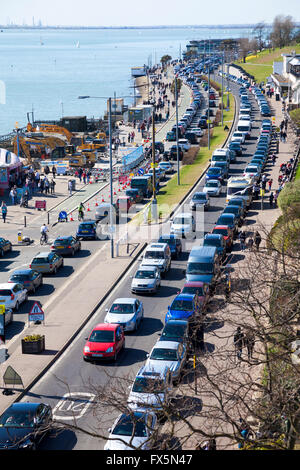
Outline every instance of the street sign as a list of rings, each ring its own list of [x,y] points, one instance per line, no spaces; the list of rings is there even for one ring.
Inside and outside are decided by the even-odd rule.
[[[35,302],[31,309],[29,313],[29,321],[34,321],[32,322],[39,321],[44,321],[44,312],[38,302]]]
[[[138,170],[138,174],[141,175],[145,174],[144,173],[144,169],[142,168],[141,168]]]

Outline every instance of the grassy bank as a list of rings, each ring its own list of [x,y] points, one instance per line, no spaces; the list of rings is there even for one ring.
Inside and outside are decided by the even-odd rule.
[[[177,178],[177,174],[173,176],[163,188],[159,192],[157,196],[158,210],[162,218],[166,217],[170,212],[170,210],[182,200],[189,190],[196,182],[201,174],[206,168],[213,152],[216,148],[220,148],[223,144],[229,131],[224,131],[224,126],[220,123],[219,125],[213,128],[213,135],[210,144],[210,149],[207,147],[201,147],[193,163],[189,165],[184,165],[180,171],[180,185],[178,185]],[[224,96],[224,112],[223,116],[224,124],[228,124],[229,129],[234,118],[235,106],[235,101],[233,96],[229,93],[230,106],[228,112],[225,107],[227,103],[227,96]]]
[[[256,82],[266,82],[267,77],[273,72],[273,61],[278,62],[283,60],[281,54],[286,53],[291,53],[294,49],[298,55],[300,52],[300,43],[295,45],[282,48],[269,49],[259,52],[255,55],[251,55],[246,58],[246,63],[236,62],[237,64],[241,65],[244,70],[255,77]]]

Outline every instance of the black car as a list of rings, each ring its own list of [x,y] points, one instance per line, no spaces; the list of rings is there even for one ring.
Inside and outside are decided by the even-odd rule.
[[[8,240],[5,239],[1,237],[0,240],[0,256],[3,257],[5,252],[10,252],[12,249],[12,243]]]
[[[170,148],[170,159],[173,160],[177,160],[177,146],[175,145]],[[178,151],[179,153],[179,160],[182,161],[183,157],[183,151],[180,147]]]
[[[125,193],[125,197],[126,196],[130,197],[133,201],[135,203],[139,203],[143,202],[143,196],[142,191],[141,191],[138,189],[127,189]]]
[[[161,334],[159,341],[170,341],[179,342],[185,345],[189,350],[191,346],[190,335],[191,337],[191,323],[187,320],[180,320],[170,319],[165,325]]]
[[[81,242],[72,236],[59,236],[53,243],[51,247],[51,251],[61,255],[72,255],[72,256],[81,249]]]
[[[185,138],[192,144],[197,144],[198,140],[197,135],[193,132],[187,131],[185,134]]]
[[[198,127],[200,127],[202,129],[207,129],[208,127],[207,120],[205,119],[200,119],[198,123]]]
[[[12,275],[9,278],[8,282],[11,283],[15,283],[22,284],[24,288],[26,288],[28,292],[30,291],[34,293],[35,293],[36,289],[43,284],[43,278],[42,273],[40,273],[32,269],[21,269],[23,270],[18,270],[14,271]]]
[[[42,403],[22,403],[18,402],[11,405],[0,417],[0,450],[14,450],[18,449],[31,450],[35,450],[42,439],[50,430],[52,422],[52,410],[49,405]]]
[[[163,142],[155,142],[155,149],[160,151],[158,152],[160,153],[164,153],[164,146]]]

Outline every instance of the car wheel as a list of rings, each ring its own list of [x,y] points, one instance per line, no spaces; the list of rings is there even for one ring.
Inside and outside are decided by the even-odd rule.
[[[4,256],[4,252],[1,248],[0,255],[2,258]]]
[[[113,357],[113,362],[116,362],[117,358],[117,353],[116,351]]]
[[[35,294],[36,290],[36,286],[35,288],[34,284],[31,290],[32,294]]]
[[[19,307],[19,302],[17,301],[15,305],[15,310],[18,311]]]
[[[75,250],[73,249],[71,253],[72,258],[75,254]]]
[[[53,274],[55,274],[56,276],[57,272],[57,268],[56,266],[53,270]]]

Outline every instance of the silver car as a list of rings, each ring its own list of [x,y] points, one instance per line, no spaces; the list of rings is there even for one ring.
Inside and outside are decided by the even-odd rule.
[[[143,303],[137,299],[133,298],[117,298],[114,302],[110,309],[106,309],[107,314],[104,321],[106,323],[114,324],[118,324],[122,326],[125,331],[136,331],[140,325],[144,317],[144,312]]]
[[[161,284],[161,278],[160,271],[157,267],[153,266],[140,266],[136,273],[132,278],[131,291],[134,293],[156,293]]]
[[[220,181],[211,179],[213,180],[211,180],[207,181],[202,191],[210,196],[219,196],[221,192],[222,188]]]
[[[170,369],[173,382],[178,382],[183,371],[187,358],[187,351],[185,346],[181,343],[170,341],[157,341],[151,352],[148,356],[148,358],[145,365],[148,369],[161,374],[165,367],[167,367]]]

